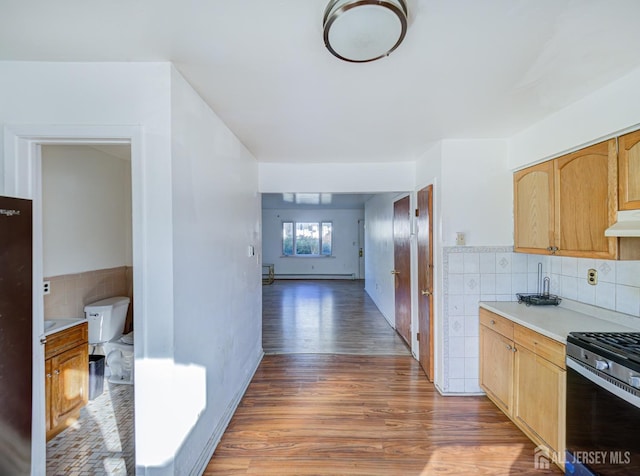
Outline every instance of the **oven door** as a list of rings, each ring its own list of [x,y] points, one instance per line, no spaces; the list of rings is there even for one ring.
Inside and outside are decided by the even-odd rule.
[[[566,454],[565,470],[568,475],[640,475],[640,398],[631,394],[583,367],[568,357],[567,362],[566,417]]]

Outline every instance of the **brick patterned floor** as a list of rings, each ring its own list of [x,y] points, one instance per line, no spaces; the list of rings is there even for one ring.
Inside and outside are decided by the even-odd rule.
[[[47,476],[78,476],[111,475],[118,476],[135,474],[134,441],[134,385],[112,384],[105,381],[103,394],[91,401],[81,411],[81,416],[76,425],[67,429],[47,443]]]

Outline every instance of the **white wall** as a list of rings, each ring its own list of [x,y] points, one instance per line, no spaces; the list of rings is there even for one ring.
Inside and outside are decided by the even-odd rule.
[[[513,244],[513,207],[512,174],[507,165],[507,142],[503,140],[444,140],[442,147],[442,246],[455,245],[456,232],[464,232],[466,236],[466,244],[470,246],[497,245]]]
[[[639,68],[586,97],[533,125],[510,138],[509,145],[509,169],[515,169],[561,155],[565,152],[617,135],[621,132],[640,128],[640,68]]]
[[[255,243],[260,250],[260,213],[257,189],[257,167],[240,143],[190,89],[168,63],[58,63],[0,62],[0,125],[5,127],[0,164],[2,193],[30,180],[31,172],[15,165],[3,152],[14,150],[4,139],[28,127],[51,131],[85,129],[112,130],[113,126],[134,127],[140,134],[132,145],[132,177],[133,255],[136,328],[135,345],[136,360],[135,419],[137,474],[171,474],[193,470],[188,466],[216,443],[215,435],[221,433],[233,403],[260,356],[260,257],[246,258],[246,244]],[[34,446],[34,474],[45,474],[44,416],[38,409]],[[35,408],[45,408],[43,379],[34,378]],[[36,345],[34,356],[34,375],[43,375],[43,350]],[[20,185],[18,196],[30,198],[34,190]],[[207,260],[195,260],[204,252]]]
[[[136,327],[136,378],[145,378],[146,369],[137,365],[139,360],[147,357],[164,358],[173,356],[173,318],[171,184],[170,87],[170,65],[166,63],[68,63],[0,62],[0,125],[14,129],[16,125],[51,125],[50,130],[71,125],[138,125],[141,129],[141,155],[134,165],[134,180],[138,180],[133,191],[134,274]],[[137,441],[136,451],[138,460],[145,455],[156,455],[146,461],[172,460],[173,454],[156,454],[155,441],[161,440],[168,429],[154,435],[145,434],[145,427],[136,421],[136,435],[148,436]],[[39,414],[36,421],[38,426],[34,435],[34,474],[44,474],[44,416]],[[2,173],[3,192],[30,171],[18,170],[15,175]],[[150,392],[161,395],[166,386],[166,381],[148,378]],[[34,376],[43,372],[42,349],[37,346],[34,355]],[[43,382],[34,378],[34,401],[44,401]],[[136,394],[136,408],[143,408],[145,403]],[[5,168],[4,146],[0,170]],[[30,199],[32,191],[21,195]],[[136,385],[137,392],[143,385]]]
[[[358,220],[364,219],[364,209],[298,209],[291,208],[287,209],[263,209],[262,214],[263,240],[263,263],[273,263],[276,277],[286,275],[323,275],[328,278],[333,277],[349,278],[353,275],[357,276],[359,260],[358,253]],[[329,221],[333,223],[332,250],[332,257],[283,257],[282,252],[282,221],[311,222]]]
[[[414,176],[415,166],[413,162],[396,162],[394,163],[339,163],[317,164],[267,163],[259,163],[259,187],[261,193],[303,192],[346,193],[373,193],[411,190],[414,185]]]
[[[395,328],[395,278],[390,273],[394,268],[393,211],[393,203],[401,196],[396,193],[382,193],[374,196],[365,203],[365,290],[392,327]]]
[[[44,276],[55,276],[132,265],[131,210],[131,164],[129,160],[124,160],[87,146],[45,145],[42,149],[43,222]]]
[[[206,381],[194,379],[192,384],[175,389],[175,407],[167,410],[188,417],[196,422],[179,449],[175,462],[176,474],[186,474],[195,469],[206,446],[213,452],[213,442],[223,434],[220,423],[233,411],[262,356],[261,309],[261,268],[259,255],[249,257],[246,250],[249,244],[261,250],[260,223],[260,197],[258,193],[258,166],[253,157],[176,70],[172,69],[172,171],[175,326],[175,362],[181,366],[196,366],[206,369]],[[163,418],[158,418],[158,431],[164,426]],[[203,400],[197,400],[196,392],[204,392]]]

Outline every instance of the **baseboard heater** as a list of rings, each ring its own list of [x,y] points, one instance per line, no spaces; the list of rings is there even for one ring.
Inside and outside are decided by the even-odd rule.
[[[275,279],[284,279],[282,280],[291,279],[348,279],[355,280],[356,278],[355,273],[347,273],[343,274],[331,273],[317,273],[313,274],[301,273],[287,273],[283,274],[275,274]]]

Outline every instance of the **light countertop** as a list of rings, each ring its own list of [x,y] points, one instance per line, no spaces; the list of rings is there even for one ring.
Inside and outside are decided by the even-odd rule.
[[[640,318],[564,299],[559,306],[548,305],[538,306],[515,302],[480,302],[480,307],[487,309],[512,321],[562,343],[566,343],[566,338],[570,332],[621,332],[640,331]]]
[[[48,336],[52,334],[69,328],[80,324],[84,322],[87,322],[85,318],[54,318],[50,319],[44,319],[45,327],[45,336]],[[48,324],[52,326],[47,329],[48,322],[50,323],[53,322],[53,325]]]

